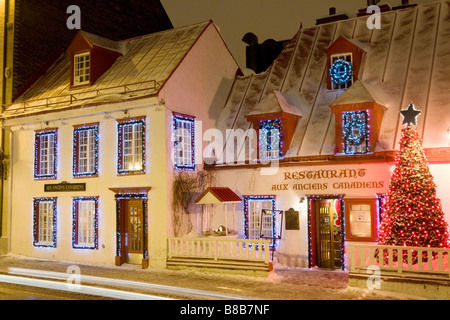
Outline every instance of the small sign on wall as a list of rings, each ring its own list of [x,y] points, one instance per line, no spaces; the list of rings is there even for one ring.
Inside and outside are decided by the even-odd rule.
[[[86,191],[86,183],[73,183],[61,182],[63,183],[55,184],[45,184],[44,187],[44,192],[69,192],[82,191]]]
[[[285,211],[286,221],[285,229],[288,230],[299,230],[299,212],[294,210],[295,209],[291,208],[287,211]]]

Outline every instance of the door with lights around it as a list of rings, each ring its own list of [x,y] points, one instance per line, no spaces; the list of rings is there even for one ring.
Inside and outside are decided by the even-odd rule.
[[[310,215],[310,219],[312,219],[310,230],[310,246],[312,249],[310,253],[312,256],[310,260],[311,264],[323,268],[334,269],[338,269],[342,268],[343,235],[342,229],[341,218],[340,199],[320,199],[311,202]]]

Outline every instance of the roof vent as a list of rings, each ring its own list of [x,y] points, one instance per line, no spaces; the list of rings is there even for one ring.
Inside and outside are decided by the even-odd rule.
[[[333,22],[343,20],[345,20],[349,18],[346,14],[336,14],[336,8],[334,7],[330,7],[329,10],[329,15],[328,17],[316,19],[316,25],[318,25]]]
[[[396,10],[401,9],[413,7],[417,6],[417,4],[411,4],[410,5],[409,0],[402,0],[402,5],[400,6],[393,7],[392,10]]]
[[[380,9],[381,14],[383,12],[390,11],[392,10],[389,4],[377,4],[381,1],[371,0],[370,0],[366,3],[368,3],[368,7],[373,5],[377,5]],[[363,8],[358,10],[357,17],[365,16],[373,14],[372,11],[367,12],[367,8]],[[401,0],[403,1],[405,0]]]

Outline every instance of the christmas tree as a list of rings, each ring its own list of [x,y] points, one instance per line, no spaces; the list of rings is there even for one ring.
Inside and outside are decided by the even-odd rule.
[[[420,111],[414,109],[414,105],[411,104],[408,109],[401,112],[404,117],[400,147],[395,160],[395,168],[391,178],[390,186],[388,191],[379,233],[378,243],[382,245],[410,246],[417,247],[447,248],[449,244],[449,235],[440,200],[436,195],[436,187],[429,169],[429,165],[422,147],[422,143],[416,128],[416,118]],[[417,262],[417,254],[413,258],[413,262]],[[394,255],[394,261],[398,259]],[[424,262],[427,257],[424,255]]]

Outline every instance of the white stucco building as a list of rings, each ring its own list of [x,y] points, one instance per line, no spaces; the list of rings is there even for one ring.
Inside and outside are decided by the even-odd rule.
[[[175,170],[202,169],[194,163],[201,163],[201,153],[195,153],[194,135],[202,128],[195,125],[196,121],[201,122],[203,127],[214,126],[215,119],[223,106],[239,68],[229,52],[212,21],[115,42],[80,30],[65,53],[36,80],[2,115],[2,126],[9,130],[12,148],[10,162],[11,190],[9,218],[10,252],[19,255],[47,259],[106,264],[138,263],[145,267],[166,267],[167,237],[173,236],[172,195],[172,182]]]

